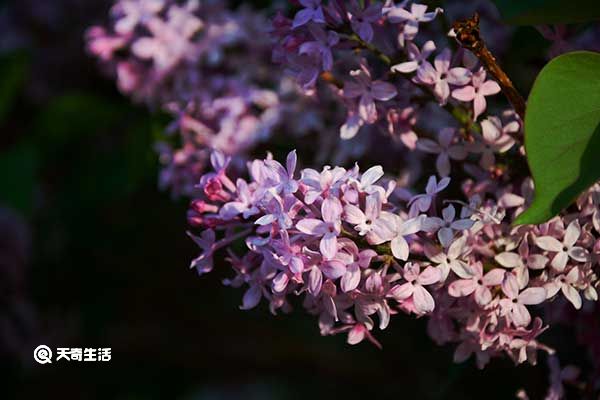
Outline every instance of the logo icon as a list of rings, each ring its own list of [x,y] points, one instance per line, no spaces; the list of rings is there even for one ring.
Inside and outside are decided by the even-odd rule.
[[[48,346],[44,345],[39,345],[34,351],[34,360],[40,364],[43,364],[52,363],[52,352],[50,348]]]

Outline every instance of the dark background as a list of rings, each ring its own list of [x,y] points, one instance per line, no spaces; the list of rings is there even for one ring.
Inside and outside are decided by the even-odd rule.
[[[0,33],[0,258],[1,302],[0,384],[1,398],[30,399],[66,397],[80,399],[269,399],[330,398],[511,399],[519,388],[525,387],[533,400],[545,394],[547,372],[542,358],[539,367],[515,366],[508,360],[494,360],[484,372],[476,369],[472,360],[460,366],[452,363],[453,348],[436,346],[426,335],[425,321],[403,316],[394,317],[389,328],[377,335],[384,347],[383,352],[366,343],[350,348],[344,336],[320,337],[315,319],[300,312],[272,317],[264,305],[247,313],[238,309],[243,292],[222,286],[220,280],[229,275],[225,267],[199,279],[187,266],[198,250],[186,235],[186,203],[156,189],[158,167],[152,143],[169,119],[128,102],[84,52],[83,33],[87,26],[105,21],[110,2],[99,0],[21,0],[0,2],[3,10]],[[55,362],[44,366],[33,362],[32,351],[40,344],[56,347],[112,347],[112,361],[104,363]],[[543,41],[530,29],[516,34],[514,58],[540,57]],[[569,341],[569,330],[545,338],[547,343]],[[523,69],[517,75],[517,80],[530,85],[531,71]],[[509,57],[509,68],[517,62]]]

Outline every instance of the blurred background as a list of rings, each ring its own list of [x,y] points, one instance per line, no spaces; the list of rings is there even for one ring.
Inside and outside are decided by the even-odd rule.
[[[187,266],[198,250],[186,234],[186,200],[177,201],[157,188],[158,161],[152,145],[169,120],[135,105],[118,93],[113,82],[101,74],[95,61],[84,52],[84,28],[105,21],[111,2],[103,0],[0,0],[0,335],[0,384],[3,399],[28,399],[61,396],[78,399],[225,399],[370,398],[465,399],[512,399],[519,388],[526,388],[532,399],[541,398],[547,389],[547,371],[543,359],[538,367],[514,366],[509,360],[496,360],[484,371],[477,370],[472,360],[460,366],[452,363],[453,348],[436,346],[426,335],[425,321],[407,317],[394,318],[390,327],[378,336],[385,349],[381,351],[366,343],[351,348],[343,337],[320,337],[314,318],[301,313],[272,317],[264,305],[247,313],[239,310],[242,292],[222,286],[221,280],[228,275],[225,267],[199,279]],[[112,347],[112,361],[103,363],[61,362],[41,366],[33,361],[33,349],[41,344],[56,347]],[[519,43],[505,63],[521,87],[527,88],[535,71],[515,67],[528,57],[542,61],[545,41],[530,28],[513,34],[512,45]],[[550,344],[574,342],[570,331],[557,328],[543,338]],[[564,350],[570,359],[584,363],[577,348]]]

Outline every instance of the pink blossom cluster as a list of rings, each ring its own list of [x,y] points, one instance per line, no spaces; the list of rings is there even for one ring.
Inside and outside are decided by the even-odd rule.
[[[357,165],[350,169],[326,166],[320,171],[308,168],[296,173],[296,152],[291,152],[285,166],[271,158],[255,160],[247,165],[251,181],[229,178],[227,170],[229,159],[215,152],[211,159],[215,171],[203,176],[200,182],[202,196],[192,201],[188,217],[190,224],[201,231],[199,235],[190,234],[203,251],[190,265],[202,274],[212,270],[215,251],[227,247],[228,260],[236,274],[224,284],[245,288],[241,309],[251,309],[265,298],[272,313],[291,311],[290,296],[302,296],[304,309],[318,317],[321,334],[348,333],[348,342],[354,344],[367,339],[379,345],[372,333],[375,327],[386,329],[391,316],[400,312],[429,318],[428,333],[439,344],[458,343],[454,359],[461,362],[474,353],[480,368],[492,357],[505,353],[517,363],[527,361],[535,363],[537,350],[554,351],[536,340],[547,328],[539,317],[531,317],[535,306],[563,296],[578,310],[582,305],[582,298],[597,300],[596,293],[599,240],[597,198],[590,193],[581,200],[580,207],[596,210],[565,215],[539,226],[510,227],[510,219],[527,201],[514,193],[510,202],[490,180],[487,187],[464,186],[466,200],[443,201],[440,195],[450,184],[450,178],[429,178],[424,192],[406,198],[392,180],[385,181],[383,169],[377,165],[361,174]],[[248,251],[237,255],[228,245],[243,238]]]
[[[448,109],[458,106],[469,112],[472,120],[477,120],[487,108],[487,97],[500,93],[500,87],[495,81],[489,80],[484,69],[462,52],[452,52],[449,44],[443,45],[440,41],[448,42],[445,33],[432,26],[442,9],[429,10],[426,5],[404,2],[397,5],[390,1],[384,2],[332,1],[309,0],[300,2],[303,8],[291,19],[279,15],[274,20],[274,34],[278,40],[273,59],[285,66],[305,91],[315,91],[323,72],[336,76],[335,89],[347,109],[347,117],[340,130],[342,138],[351,138],[365,125],[380,124],[394,136],[398,136],[410,148],[414,148],[416,134],[413,129],[422,113],[422,105],[432,100]]]
[[[269,62],[272,48],[264,14],[243,7],[231,11],[223,1],[169,0],[117,0],[111,10],[111,19],[108,27],[96,26],[87,31],[87,48],[115,78],[121,92],[147,104],[153,109],[159,108],[172,116],[173,120],[166,130],[166,138],[157,142],[156,147],[162,167],[159,182],[161,188],[170,190],[176,196],[193,196],[196,183],[205,170],[212,150],[217,150],[234,157],[234,165],[241,166],[249,153],[259,144],[280,132],[296,138],[325,130],[324,120],[331,118],[338,119],[339,108],[327,95],[320,96],[319,101],[299,95],[297,87]],[[315,156],[316,160],[334,159],[343,163],[350,157],[363,154],[365,144],[332,141],[318,134],[319,151]]]
[[[190,266],[202,274],[211,271],[218,251],[223,249],[235,275],[224,284],[245,289],[241,309],[251,309],[266,299],[272,312],[291,312],[291,299],[300,295],[305,311],[317,317],[322,335],[346,332],[351,345],[366,339],[379,346],[373,330],[386,328],[391,317],[399,312],[428,318],[428,333],[437,344],[456,343],[455,361],[460,362],[474,355],[480,368],[495,356],[506,355],[518,363],[535,363],[538,350],[554,352],[537,339],[554,321],[547,312],[563,302],[576,311],[596,302],[600,253],[600,186],[594,186],[576,204],[544,225],[515,227],[510,224],[532,201],[533,184],[526,171],[520,118],[499,101],[487,106],[500,87],[468,52],[456,48],[441,11],[415,2],[314,0],[290,1],[294,10],[288,17],[281,13],[273,17],[269,40],[262,15],[242,9],[228,11],[221,1],[119,0],[114,4],[110,28],[93,27],[88,31],[88,48],[114,73],[122,92],[174,115],[168,132],[177,133],[176,145],[164,142],[156,145],[164,166],[160,184],[192,199],[188,216],[194,241],[203,249]],[[271,156],[246,163],[250,179],[242,178],[243,155],[277,131],[297,139],[317,131],[318,151],[302,161],[327,167],[296,171],[296,152],[289,153],[284,167]],[[497,29],[488,3],[482,14],[482,29],[494,31],[485,37],[491,48],[501,48],[508,29]],[[347,168],[347,163],[370,153],[394,172],[386,176],[379,165],[361,173],[357,165]],[[399,146],[371,146],[375,130],[385,131]],[[326,133],[337,125],[342,141]],[[276,69],[268,61],[270,57],[284,68]],[[245,241],[244,252],[232,244]]]
[[[231,13],[223,2],[190,0],[117,0],[111,10],[111,21],[108,28],[96,25],[87,31],[87,47],[116,78],[120,90],[134,99],[169,113],[174,119],[166,133],[172,137],[157,144],[160,160],[164,166],[160,179],[161,186],[172,190],[175,195],[191,195],[195,184],[204,171],[212,148],[231,155],[243,154],[268,137],[280,119],[281,105],[276,86],[280,76],[264,65],[270,50],[268,36],[263,28],[266,24],[261,15],[243,9]]]

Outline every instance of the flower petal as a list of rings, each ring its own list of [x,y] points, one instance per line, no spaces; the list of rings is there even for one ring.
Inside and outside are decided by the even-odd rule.
[[[399,235],[393,238],[391,242],[391,247],[392,253],[394,257],[403,261],[407,261],[409,254],[409,246],[406,240],[401,236]]]
[[[426,289],[419,285],[416,285],[414,289],[413,298],[414,305],[417,312],[421,314],[425,314],[433,311],[435,307],[435,303],[433,298],[429,292]]]
[[[544,236],[540,237],[537,237],[535,240],[536,245],[540,248],[544,250],[556,252],[562,251],[563,247],[562,243],[555,238],[550,236]]]
[[[477,287],[477,285],[475,281],[471,279],[462,279],[454,282],[450,284],[448,288],[448,292],[451,296],[456,297],[464,297],[469,295],[473,293]]]
[[[518,299],[522,304],[529,305],[536,305],[541,303],[545,301],[547,297],[546,290],[542,287],[533,287],[531,288],[526,288],[523,292],[519,294]]]
[[[515,268],[521,266],[522,264],[521,256],[515,253],[509,252],[502,252],[493,258],[502,266],[506,268]]]
[[[576,309],[580,309],[582,306],[582,300],[580,295],[578,291],[570,285],[567,284],[563,284],[561,289],[563,294],[572,304]]]

